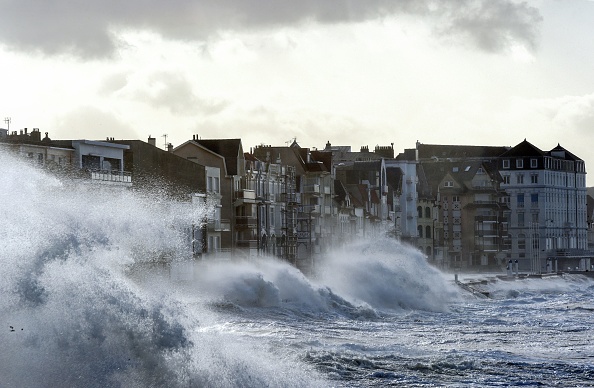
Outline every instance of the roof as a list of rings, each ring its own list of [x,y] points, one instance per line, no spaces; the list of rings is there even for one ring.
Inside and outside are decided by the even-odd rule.
[[[238,157],[243,154],[241,139],[194,139],[193,141],[198,144],[211,151],[224,157],[226,163],[227,173],[229,175],[238,175]]]
[[[560,158],[559,157],[561,156],[557,156],[562,153],[563,157],[562,158],[566,160],[577,161],[581,161],[582,159],[580,158],[568,151],[563,147],[559,144],[558,145],[546,154],[553,156]]]
[[[520,157],[541,156],[545,156],[545,152],[544,152],[524,139],[525,140],[514,147],[505,152],[500,155],[502,157]]]
[[[449,176],[459,184],[463,188],[467,189],[472,187],[472,180],[476,175],[480,167],[485,173],[489,175],[491,179],[500,179],[494,166],[495,162],[491,162],[478,160],[460,160],[452,162],[432,162],[426,161],[421,163],[420,166],[426,178],[430,191],[434,196],[437,192],[438,186],[445,177]]]
[[[508,150],[508,147],[498,146],[481,146],[459,145],[440,145],[418,144],[419,159],[444,158],[456,159],[463,158],[494,158],[499,156]]]

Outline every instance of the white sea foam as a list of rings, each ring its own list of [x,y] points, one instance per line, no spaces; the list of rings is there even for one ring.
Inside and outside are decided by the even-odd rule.
[[[355,304],[364,303],[375,309],[386,310],[415,309],[437,311],[445,311],[451,302],[457,300],[458,293],[440,271],[429,265],[424,255],[414,248],[390,239],[379,238],[372,241],[361,241],[332,253],[322,263],[319,273],[319,281]]]

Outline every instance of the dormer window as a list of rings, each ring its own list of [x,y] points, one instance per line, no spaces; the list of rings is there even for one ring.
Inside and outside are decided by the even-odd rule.
[[[519,168],[523,168],[523,159],[516,159],[516,167]]]
[[[538,166],[538,160],[534,158],[533,157],[530,161],[530,167],[533,168],[537,168]]]
[[[510,167],[510,160],[508,159],[504,159],[503,162],[503,168],[505,169],[509,169]]]

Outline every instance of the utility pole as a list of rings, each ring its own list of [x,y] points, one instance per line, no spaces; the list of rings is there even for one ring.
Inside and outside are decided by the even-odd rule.
[[[4,121],[7,125],[7,130],[11,129],[10,128],[11,118],[9,117],[5,117]]]
[[[167,140],[168,134],[163,134],[162,136],[164,139],[164,149],[167,150],[168,144]]]

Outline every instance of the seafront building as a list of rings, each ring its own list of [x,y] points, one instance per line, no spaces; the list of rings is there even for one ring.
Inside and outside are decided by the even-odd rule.
[[[435,265],[447,269],[500,270],[516,260],[521,271],[536,273],[591,269],[593,263],[594,200],[586,194],[584,161],[559,145],[550,151],[543,151],[525,140],[514,147],[495,147],[418,144],[395,155],[394,146],[362,147],[354,153],[349,146],[333,146],[329,141],[321,150],[301,147],[296,141],[285,147],[259,145],[245,153],[241,139],[201,139],[197,136],[176,147],[158,148],[153,137],[146,140],[53,140],[36,129],[11,132],[3,129],[0,133],[0,148],[9,150],[54,173],[65,174],[82,182],[109,185],[123,189],[155,191],[192,204],[207,204],[212,211],[189,227],[193,256],[201,259],[246,258],[268,255],[286,260],[307,274],[313,272],[319,259],[332,249],[353,239],[389,236],[416,247]]]

